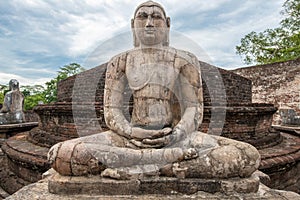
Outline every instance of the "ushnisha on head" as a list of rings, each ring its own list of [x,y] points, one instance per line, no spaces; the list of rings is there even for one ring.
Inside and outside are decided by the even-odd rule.
[[[159,4],[155,2],[151,1],[147,1],[147,2],[140,4],[135,11],[134,17],[131,21],[131,25],[133,33],[134,47],[150,47],[157,46],[155,47],[164,46],[169,46],[169,39],[170,19],[171,18],[167,17],[163,7]]]
[[[9,82],[9,90],[12,90],[10,91],[15,90],[19,90],[19,82],[15,79],[11,79]]]

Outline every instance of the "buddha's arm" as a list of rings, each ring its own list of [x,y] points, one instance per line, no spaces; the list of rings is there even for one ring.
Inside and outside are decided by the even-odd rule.
[[[123,96],[124,90],[127,80],[125,75],[126,55],[122,56],[123,55],[112,58],[112,59],[107,66],[104,94],[104,115],[107,126],[113,131],[122,136],[129,138],[131,133],[131,128],[130,124],[125,117],[122,110],[123,106]]]
[[[187,134],[196,131],[202,122],[203,116],[203,94],[200,68],[198,60],[194,57],[192,57],[192,60],[182,67],[179,78],[180,84],[180,92],[181,94],[180,105],[184,107],[184,111],[180,121],[178,123],[174,128],[173,131],[174,134],[180,134],[178,135]]]

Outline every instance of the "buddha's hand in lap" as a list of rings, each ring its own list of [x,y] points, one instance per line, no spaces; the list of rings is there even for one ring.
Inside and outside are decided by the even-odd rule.
[[[151,130],[143,129],[138,127],[134,127],[133,126],[131,135],[131,139],[130,141],[135,145],[141,148],[157,148],[165,146],[164,143],[161,142],[164,141],[168,135],[172,134],[172,129],[168,127],[164,128],[160,130]]]
[[[141,140],[137,141],[138,140],[130,140],[137,146],[143,148],[159,148],[172,145],[173,144],[185,138],[185,133],[179,129],[178,128],[174,128],[173,130],[170,128],[165,128],[161,130],[155,130],[159,132],[158,133],[151,137],[145,137]]]
[[[167,135],[171,133],[172,131],[172,129],[168,127],[164,128],[160,130],[150,130],[137,127],[133,127],[132,130],[131,135],[130,135],[132,139],[141,140],[146,139],[150,139],[159,138]]]

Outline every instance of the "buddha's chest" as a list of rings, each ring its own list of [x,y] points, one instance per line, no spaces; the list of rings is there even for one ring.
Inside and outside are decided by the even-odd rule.
[[[146,86],[154,85],[158,85],[169,88],[173,88],[175,82],[179,74],[179,70],[175,67],[173,62],[169,60],[165,60],[149,59],[150,60],[135,58],[137,59],[131,59],[126,65],[126,74],[128,82],[130,88],[134,90],[138,90]]]

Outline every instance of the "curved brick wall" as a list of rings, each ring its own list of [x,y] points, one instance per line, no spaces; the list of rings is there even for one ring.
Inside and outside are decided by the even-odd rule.
[[[223,82],[225,87],[226,95],[226,99],[227,103],[231,104],[238,103],[251,103],[252,99],[251,88],[251,81],[232,72],[218,68],[203,62],[200,62],[202,75],[203,84],[204,92],[204,104],[209,105],[211,101],[211,95],[214,95],[216,102],[220,101],[223,102],[224,98],[223,94],[213,93],[219,90]],[[105,76],[106,63],[91,69],[84,72],[79,75],[82,83],[86,83],[78,86],[81,92],[84,92],[88,94],[95,93],[94,89],[91,85],[97,84],[96,96],[95,101],[101,103],[103,98],[103,92]],[[58,102],[71,102],[73,93],[73,86],[75,81],[77,77],[76,75],[69,78],[58,83]],[[84,99],[77,99],[81,102],[87,101]],[[209,85],[209,91],[207,85]]]
[[[233,72],[238,74],[252,81],[253,88],[252,93],[253,102],[262,103],[271,103],[280,109],[281,108],[291,108],[295,110],[300,115],[300,63],[300,58],[298,59],[285,62],[281,62],[263,65],[254,66],[233,70]],[[278,113],[274,119],[274,124],[280,124],[281,120]]]

